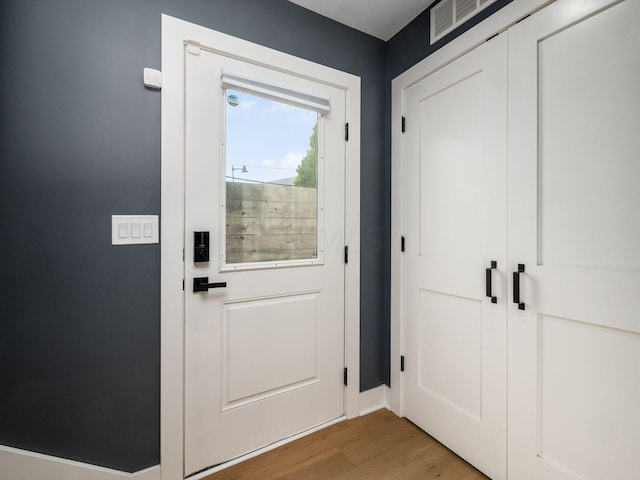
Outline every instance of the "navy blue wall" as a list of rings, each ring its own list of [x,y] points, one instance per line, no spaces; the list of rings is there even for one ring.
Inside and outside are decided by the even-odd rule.
[[[3,0],[0,4],[0,250],[0,444],[21,448],[131,472],[159,463],[160,246],[111,247],[111,214],[160,214],[160,94],[142,87],[142,67],[160,68],[160,13],[165,13],[360,76],[362,80],[362,196],[361,390],[388,382],[389,212],[388,197],[379,194],[388,190],[389,180],[385,162],[385,108],[384,43],[281,0]]]

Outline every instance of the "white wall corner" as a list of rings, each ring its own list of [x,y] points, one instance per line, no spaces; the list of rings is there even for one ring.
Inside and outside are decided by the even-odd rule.
[[[125,479],[148,480],[161,480],[161,469],[159,465],[153,466],[135,473],[129,473],[56,457],[0,445],[0,478],[14,480],[121,480]]]
[[[360,416],[368,414],[383,408],[390,409],[390,388],[384,384],[359,394],[359,404]]]

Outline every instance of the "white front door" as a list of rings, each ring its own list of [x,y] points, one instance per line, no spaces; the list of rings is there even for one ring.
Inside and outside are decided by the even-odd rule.
[[[518,264],[524,265],[524,273],[509,276],[515,286],[519,282],[520,305],[510,304],[509,322],[509,477],[513,479],[640,479],[640,274],[640,84],[640,1],[625,1],[560,1],[514,26],[509,32],[509,232],[510,272],[517,271]]]
[[[404,317],[403,348],[405,363],[403,382],[404,415],[495,480],[506,477],[506,470],[506,220],[506,37],[504,33],[411,86],[406,93],[406,130],[403,147],[403,219],[405,242],[403,261],[405,288],[403,293]],[[490,285],[484,282],[491,282],[491,297],[485,296]]]
[[[309,78],[232,58],[194,45],[187,45],[185,72],[185,256],[185,476],[218,464],[344,415],[345,261],[345,90]]]

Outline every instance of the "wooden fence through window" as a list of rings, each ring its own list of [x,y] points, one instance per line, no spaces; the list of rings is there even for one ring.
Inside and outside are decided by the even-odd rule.
[[[240,263],[317,258],[317,189],[283,185],[227,182],[226,223],[226,263]]]

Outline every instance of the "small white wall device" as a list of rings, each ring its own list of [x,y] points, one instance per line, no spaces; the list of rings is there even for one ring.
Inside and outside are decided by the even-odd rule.
[[[143,72],[144,84],[147,87],[155,89],[161,89],[162,83],[162,73],[158,70],[153,69],[149,68],[144,68]]]

